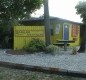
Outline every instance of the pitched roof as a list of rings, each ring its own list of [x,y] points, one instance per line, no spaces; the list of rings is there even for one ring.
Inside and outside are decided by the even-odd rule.
[[[77,24],[83,24],[81,23],[72,21],[60,18],[56,17],[54,17],[50,16],[50,21],[60,20],[59,21],[74,23]],[[19,22],[26,22],[39,21],[44,21],[44,17],[34,18],[35,17],[28,19],[24,19]]]

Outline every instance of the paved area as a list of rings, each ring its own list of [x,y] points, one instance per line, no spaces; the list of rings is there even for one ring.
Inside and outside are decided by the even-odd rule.
[[[10,62],[14,63],[23,64],[37,66],[49,67],[58,68],[69,70],[76,71],[86,72],[86,53],[78,53],[75,55],[71,55],[71,51],[64,51],[66,52],[63,51],[58,54],[54,55],[39,53],[31,54],[27,55],[29,54],[21,55],[16,55],[8,54],[7,55],[6,50],[0,50],[0,61]]]

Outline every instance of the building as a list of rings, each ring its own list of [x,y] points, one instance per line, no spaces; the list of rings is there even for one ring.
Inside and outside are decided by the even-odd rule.
[[[50,24],[51,38],[51,44],[54,44],[58,41],[56,40],[63,40],[61,39],[66,40],[75,40],[75,43],[70,43],[71,46],[76,46],[80,44],[80,25],[81,23],[71,21],[59,18],[55,17],[50,17]],[[20,22],[22,25],[21,27],[20,25],[20,30],[22,26],[31,27],[31,26],[35,26],[34,30],[37,30],[36,28],[38,27],[36,26],[40,26],[44,27],[44,29],[42,29],[44,32],[45,29],[44,24],[44,18],[42,17],[38,18],[33,18],[20,21]],[[30,35],[27,37],[30,38]],[[31,33],[33,33],[32,31]],[[45,39],[44,37],[43,39]],[[15,43],[15,40],[14,41]]]

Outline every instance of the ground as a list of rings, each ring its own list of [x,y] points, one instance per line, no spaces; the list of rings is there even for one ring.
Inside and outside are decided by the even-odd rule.
[[[0,80],[86,80],[85,78],[81,78],[73,77],[64,76],[52,74],[48,74],[40,72],[35,72],[23,70],[14,69],[2,67],[0,67]]]
[[[0,50],[0,61],[4,61],[16,63],[31,65],[36,65],[51,66],[60,68],[64,69],[63,68],[70,70],[77,70],[75,71],[79,70],[83,71],[84,70],[85,72],[86,68],[86,54],[84,53],[78,53],[75,55],[71,55],[70,51],[65,51],[67,52],[62,51],[62,54],[60,50],[60,52],[61,54],[54,55],[46,54],[41,54],[43,53],[37,54],[39,53],[27,55],[25,51],[25,55],[12,55],[11,53],[15,54],[15,53],[17,54],[24,53],[23,51],[19,51],[7,50]],[[23,70],[13,69],[0,67],[0,80],[86,80],[86,78],[77,78],[73,77],[63,76],[52,74],[47,74],[40,72],[34,72]],[[11,54],[9,54],[5,53],[7,52]]]

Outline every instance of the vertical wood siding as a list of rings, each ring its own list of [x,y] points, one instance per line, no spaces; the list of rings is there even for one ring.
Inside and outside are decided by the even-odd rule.
[[[14,50],[18,49],[22,49],[26,44],[30,42],[32,38],[38,38],[44,41],[45,41],[45,31],[44,26],[15,26],[14,29]]]

